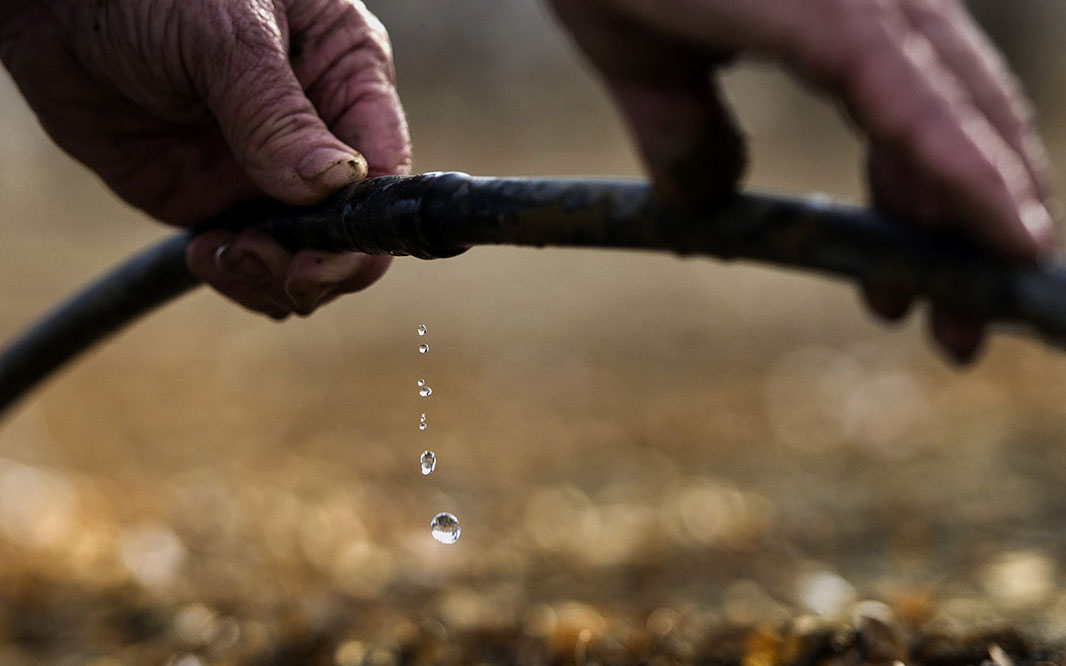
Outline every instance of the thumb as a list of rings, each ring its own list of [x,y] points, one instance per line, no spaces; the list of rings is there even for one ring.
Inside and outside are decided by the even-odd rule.
[[[292,205],[313,204],[345,185],[363,178],[367,175],[367,164],[362,155],[330,132],[305,94],[290,65],[282,32],[277,23],[264,18],[253,26],[238,28],[249,32],[210,46],[209,50],[226,50],[213,56],[209,53],[200,61],[206,64],[196,76],[207,104],[215,116],[237,160],[255,184],[269,196]]]
[[[555,10],[578,44],[603,76],[608,87],[627,119],[655,183],[659,195],[666,203],[693,210],[708,207],[734,191],[746,163],[745,145],[728,108],[721,100],[711,69],[727,55],[705,52],[684,41],[656,32],[640,22],[622,17],[596,3],[573,0],[552,0]]]
[[[699,210],[715,203],[734,192],[746,164],[746,147],[729,108],[724,104],[709,69],[705,69],[698,78],[649,80],[642,78],[608,79],[608,85],[627,118],[653,178],[659,195],[667,203],[691,210]]]

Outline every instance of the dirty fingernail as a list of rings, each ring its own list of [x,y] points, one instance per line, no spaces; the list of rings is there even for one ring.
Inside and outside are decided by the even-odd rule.
[[[313,151],[304,158],[297,168],[298,175],[303,179],[313,184],[331,188],[336,188],[365,178],[367,174],[367,164],[365,158],[357,153],[341,151],[333,148],[320,148]]]
[[[260,287],[268,285],[273,279],[268,267],[259,258],[252,254],[234,249],[229,243],[219,247],[215,256],[216,264],[223,273],[249,285]]]

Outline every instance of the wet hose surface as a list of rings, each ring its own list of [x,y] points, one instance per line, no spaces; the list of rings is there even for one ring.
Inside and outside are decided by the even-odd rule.
[[[477,245],[547,246],[655,250],[728,259],[747,259],[820,272],[923,296],[960,314],[993,322],[1020,324],[1056,344],[1066,339],[1066,269],[1057,265],[1024,268],[1007,265],[957,237],[931,233],[864,209],[819,200],[740,194],[703,214],[682,214],[657,204],[649,185],[641,182],[472,177],[455,172],[408,177],[382,177],[354,184],[320,206],[302,209],[258,205],[236,210],[217,219],[208,227],[260,228],[290,249],[308,248],[412,256],[424,259],[453,257]],[[0,355],[0,414],[61,364],[143,314],[189,290],[199,282],[185,268],[184,254],[191,235],[181,234],[143,252],[102,277],[17,337]]]

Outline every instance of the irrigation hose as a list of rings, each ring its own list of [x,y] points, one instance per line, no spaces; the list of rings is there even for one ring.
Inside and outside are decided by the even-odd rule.
[[[262,204],[234,210],[204,227],[259,228],[292,250],[304,248],[413,256],[424,259],[452,257],[478,245],[554,246],[672,251],[679,254],[760,261],[833,275],[920,296],[966,316],[1016,325],[1061,346],[1066,340],[1066,267],[1057,264],[1023,267],[1007,264],[957,235],[932,232],[891,219],[867,209],[833,203],[823,199],[737,194],[711,211],[688,215],[658,204],[649,185],[642,182],[471,177],[457,172],[369,179],[350,186],[319,206],[300,209]],[[145,313],[198,285],[185,266],[185,248],[195,232],[188,232],[149,248],[98,279],[20,334],[0,354],[0,415],[42,379],[73,357]]]

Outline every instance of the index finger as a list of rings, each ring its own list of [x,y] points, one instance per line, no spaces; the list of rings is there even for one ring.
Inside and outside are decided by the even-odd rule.
[[[385,27],[357,0],[291,0],[288,9],[291,37],[298,46],[292,58],[292,65],[297,78],[328,127],[342,141],[358,149],[368,161],[369,176],[376,176],[410,172],[411,152],[408,124],[396,89],[391,47]]]

